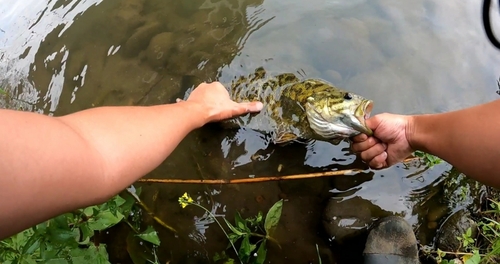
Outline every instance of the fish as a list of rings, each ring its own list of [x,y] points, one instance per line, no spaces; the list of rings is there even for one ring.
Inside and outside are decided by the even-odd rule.
[[[259,101],[263,103],[263,109],[257,113],[251,113],[221,121],[222,125],[226,128],[248,128],[269,135],[273,144],[284,145],[293,142],[305,142],[311,140],[327,141],[333,144],[338,144],[343,140],[363,133],[369,136],[373,135],[373,131],[366,125],[365,121],[370,115],[374,105],[373,101],[339,88],[324,80],[311,78],[301,79],[293,73],[283,73],[275,75],[268,74],[264,68],[260,67],[247,76],[241,76],[225,86],[229,93],[231,99],[236,102],[246,102]]]

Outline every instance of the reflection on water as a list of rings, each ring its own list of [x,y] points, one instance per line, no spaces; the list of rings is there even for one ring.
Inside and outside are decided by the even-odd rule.
[[[19,108],[48,114],[61,115],[100,105],[147,105],[172,102],[189,88],[202,81],[219,80],[226,82],[247,74],[262,66],[272,73],[294,72],[306,77],[321,78],[375,101],[374,112],[420,113],[448,111],[496,99],[496,81],[500,72],[500,55],[485,38],[480,19],[480,1],[451,2],[422,0],[407,2],[388,0],[366,1],[314,1],[212,0],[174,1],[138,0],[108,1],[0,1],[0,83],[12,96],[0,102],[3,107]],[[402,214],[415,226],[420,226],[429,207],[438,208],[439,192],[425,203],[420,200],[451,166],[444,164],[426,171],[412,164],[379,171],[339,177],[233,186],[145,185],[143,194],[161,218],[184,231],[177,239],[162,231],[162,257],[178,261],[187,252],[195,251],[207,258],[224,249],[228,243],[216,228],[195,229],[196,218],[201,223],[203,211],[179,208],[176,198],[186,191],[201,197],[210,197],[216,211],[231,217],[237,210],[246,217],[268,209],[279,197],[286,197],[282,221],[276,235],[284,250],[270,249],[270,263],[303,263],[317,257],[315,243],[323,249],[327,246],[320,220],[326,202],[331,196],[346,200],[357,197],[372,204],[381,211]],[[190,134],[164,163],[147,177],[162,178],[238,178],[281,175],[364,167],[349,151],[348,142],[335,146],[321,141],[278,147],[269,144],[269,139],[258,133],[244,129],[235,131],[222,130],[218,125],[210,125]],[[333,261],[350,258],[344,254],[326,255]],[[193,239],[193,234],[203,235],[203,240]],[[498,21],[494,20],[494,26],[500,28]],[[157,199],[150,199],[157,192]]]

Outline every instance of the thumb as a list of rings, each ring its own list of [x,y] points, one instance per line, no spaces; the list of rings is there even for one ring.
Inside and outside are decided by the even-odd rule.
[[[383,120],[383,114],[379,114],[371,117],[365,121],[367,127],[368,127],[373,130],[376,130],[377,128]]]

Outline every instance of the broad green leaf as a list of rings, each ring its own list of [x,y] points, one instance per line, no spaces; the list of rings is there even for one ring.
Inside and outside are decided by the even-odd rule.
[[[89,227],[89,223],[87,222],[84,223],[80,225],[81,235],[81,239],[85,241],[86,240],[93,237],[94,235],[94,230],[93,230]]]
[[[121,206],[122,213],[125,215],[129,215],[131,210],[132,210],[133,206],[135,205],[136,201],[132,195],[128,193],[125,193],[124,196],[125,201]]]
[[[69,230],[56,227],[54,228],[50,228],[47,230],[48,238],[51,242],[62,245],[75,246],[77,245],[77,239],[79,234],[78,230]]]
[[[249,239],[249,235],[245,235],[243,239],[241,244],[240,247],[238,254],[240,258],[244,263],[248,262],[249,259],[251,255],[251,245]]]
[[[152,256],[151,247],[149,243],[145,243],[138,237],[134,234],[130,232],[127,236],[126,241],[126,249],[130,258],[132,262],[133,263],[138,264],[142,264],[151,263],[150,261]]]
[[[138,237],[142,239],[155,245],[160,246],[160,240],[157,233],[152,226],[148,226],[146,230],[143,232],[139,234],[137,234]]]
[[[231,230],[234,233],[240,236],[244,235],[245,233],[239,230],[235,227],[227,220],[224,218],[225,221],[227,225]]]
[[[47,228],[47,222],[42,222],[44,223],[41,223],[37,225],[32,229],[39,234],[45,233]]]
[[[465,261],[465,264],[479,264],[481,259],[481,258],[478,252],[476,252],[478,251],[474,252],[474,255]]]
[[[75,264],[98,263],[110,263],[108,260],[108,255],[105,247],[102,243],[97,247],[93,245],[86,249],[80,248],[75,248],[71,249],[68,256],[62,257],[57,257],[46,261],[45,263],[50,264],[71,264],[69,263]]]
[[[123,218],[122,214],[118,212],[116,216],[112,213],[109,211],[103,211],[101,212],[100,212],[91,219],[88,221],[88,225],[91,230],[101,231],[115,225],[120,222]]]
[[[49,224],[51,228],[54,227],[58,227],[56,228],[61,229],[70,230],[71,229],[68,224],[68,215],[66,214],[62,214],[48,221],[51,223]]]
[[[272,206],[269,210],[266,216],[264,225],[266,232],[267,236],[272,236],[274,232],[274,231],[278,224],[281,216],[282,210],[283,200],[281,199]]]
[[[116,205],[117,206],[119,207],[123,205],[126,201],[126,200],[119,195],[115,195],[113,199]]]
[[[91,217],[94,214],[95,210],[97,207],[98,206],[91,206],[89,207],[88,207],[84,209],[83,208],[83,212],[87,217]]]
[[[108,211],[112,213],[113,215],[117,216],[118,210],[117,212],[118,207],[114,199],[107,201],[106,203],[102,205],[100,209],[103,211]]]
[[[260,245],[257,252],[257,257],[255,263],[256,264],[263,264],[266,258],[267,251],[266,246],[266,239],[264,239]]]

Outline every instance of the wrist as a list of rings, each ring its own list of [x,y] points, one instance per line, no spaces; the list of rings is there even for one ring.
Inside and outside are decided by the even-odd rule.
[[[412,115],[407,117],[407,122],[405,131],[407,140],[410,147],[413,151],[419,150],[421,151],[425,151],[425,136],[426,134],[422,124],[422,120],[425,115]]]
[[[194,129],[199,128],[203,126],[211,121],[211,116],[210,111],[206,107],[201,104],[197,102],[187,101],[182,101],[175,103],[178,105],[183,108],[184,113],[189,113],[189,117],[190,116],[188,120],[192,120],[194,127]]]

